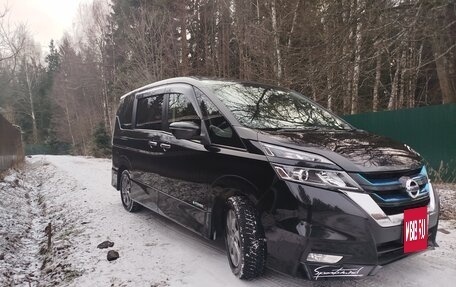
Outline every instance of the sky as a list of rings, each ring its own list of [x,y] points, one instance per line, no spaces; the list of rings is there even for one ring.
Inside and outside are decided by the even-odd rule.
[[[9,7],[8,17],[11,24],[25,23],[28,29],[28,30],[35,40],[42,48],[45,52],[51,39],[59,41],[63,35],[65,31],[71,31],[73,24],[76,19],[78,8],[80,4],[89,2],[92,0],[0,0],[0,9],[6,6]]]

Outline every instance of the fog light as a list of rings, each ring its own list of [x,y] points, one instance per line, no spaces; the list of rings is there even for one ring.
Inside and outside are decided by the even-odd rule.
[[[315,253],[309,253],[306,261],[313,262],[328,263],[333,264],[339,262],[343,257],[344,256],[331,255]]]

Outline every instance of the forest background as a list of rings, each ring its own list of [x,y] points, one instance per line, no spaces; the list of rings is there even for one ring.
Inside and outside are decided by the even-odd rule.
[[[8,7],[3,7],[0,14],[0,112],[10,121],[21,127],[28,152],[105,156],[109,155],[110,136],[120,96],[130,90],[158,80],[179,76],[203,76],[249,80],[280,85],[299,91],[339,115],[355,114],[363,112],[401,109],[456,102],[456,4],[454,0],[250,0],[94,0],[80,7],[74,30],[59,39],[50,41],[48,50],[42,51],[24,25],[13,25],[8,22]]]

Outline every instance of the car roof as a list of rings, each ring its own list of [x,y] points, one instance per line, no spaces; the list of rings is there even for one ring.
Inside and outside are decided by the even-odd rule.
[[[129,95],[138,93],[145,90],[163,85],[169,84],[182,83],[189,84],[199,88],[205,84],[201,81],[209,81],[231,83],[236,83],[253,85],[257,85],[265,87],[272,87],[284,90],[288,90],[287,89],[266,84],[250,81],[232,79],[212,77],[204,77],[191,76],[187,77],[179,77],[171,78],[151,83],[124,94],[121,98],[122,99]]]

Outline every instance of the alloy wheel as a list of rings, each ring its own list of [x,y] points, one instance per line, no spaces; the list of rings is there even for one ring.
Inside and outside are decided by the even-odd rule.
[[[130,195],[131,189],[131,183],[129,178],[127,174],[123,174],[122,179],[121,187],[122,199],[123,203],[126,207],[130,207],[131,203],[131,199]]]
[[[226,229],[227,243],[229,255],[232,263],[235,267],[238,267],[241,260],[240,235],[239,226],[237,221],[236,216],[233,210],[229,210],[226,219]]]

